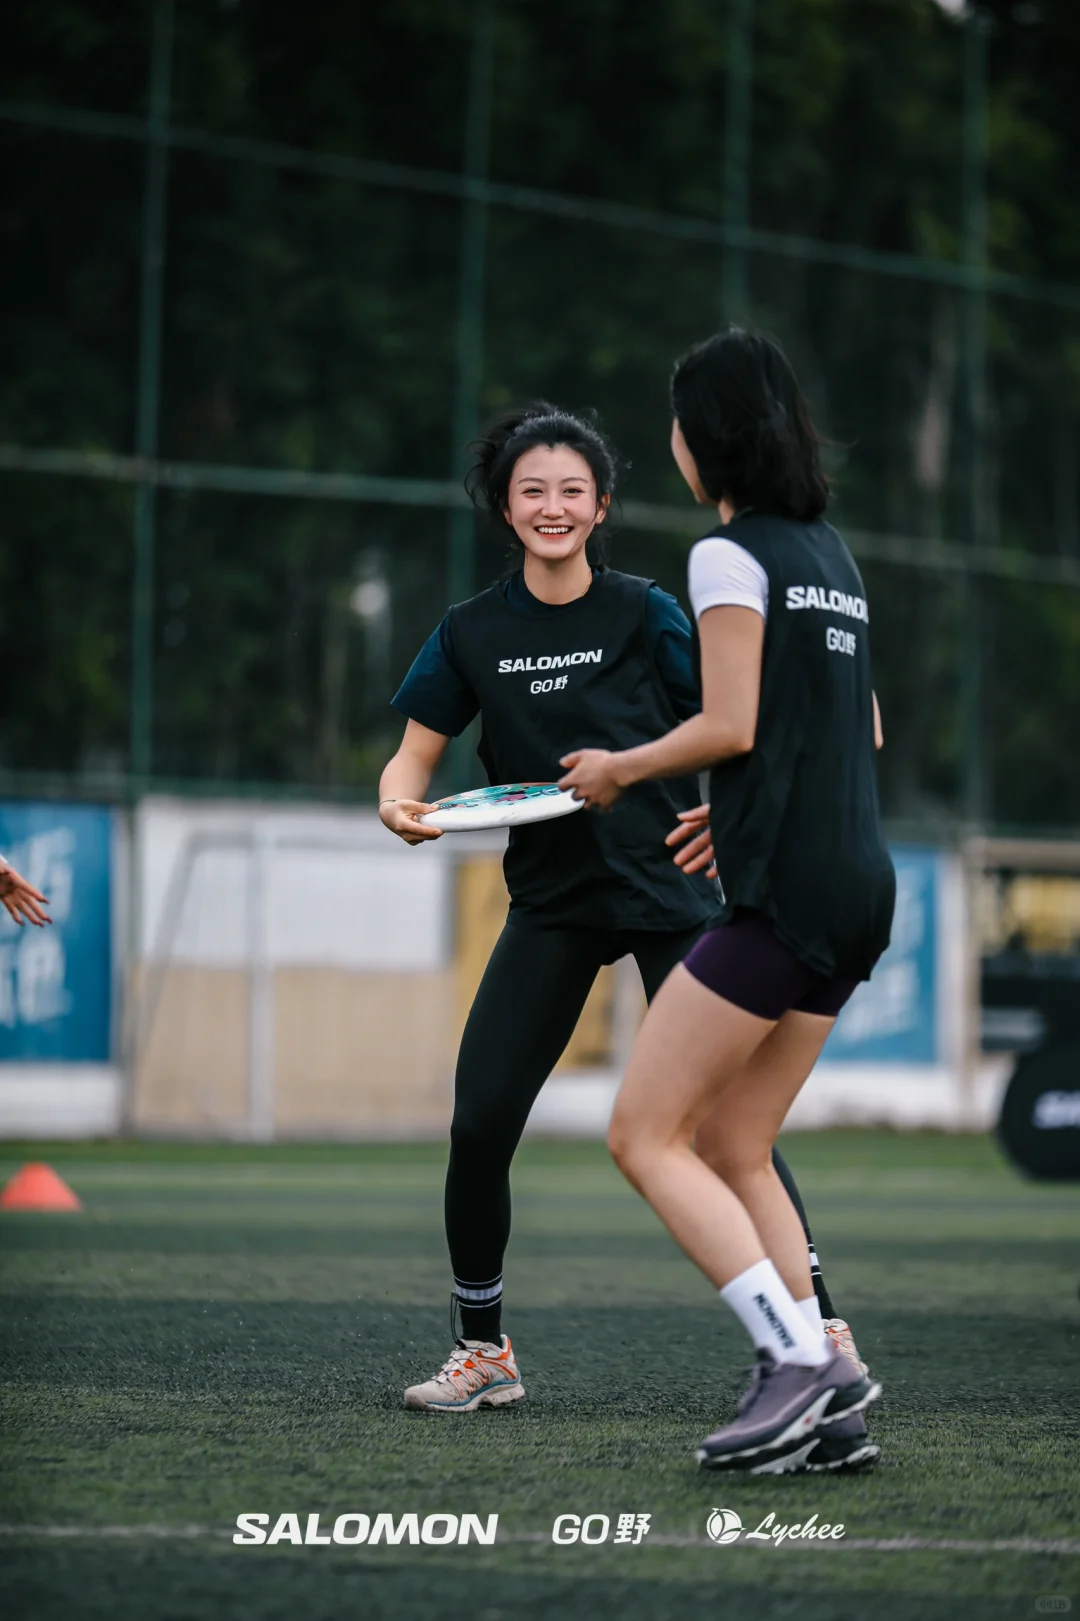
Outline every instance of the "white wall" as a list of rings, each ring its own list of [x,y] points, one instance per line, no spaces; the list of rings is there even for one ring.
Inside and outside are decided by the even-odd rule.
[[[372,810],[191,801],[157,797],[142,801],[134,819],[136,955],[144,960],[159,953],[178,966],[244,969],[256,958],[267,968],[337,968],[374,975],[445,970],[453,957],[454,868],[458,857],[503,847],[505,834],[450,837],[412,850],[391,839]],[[995,1119],[1009,1061],[985,1060],[964,1074],[967,954],[961,872],[956,858],[942,856],[938,947],[941,1053],[935,1066],[823,1062],[790,1114],[793,1130],[836,1124],[889,1124],[900,1127],[985,1128]],[[118,1066],[4,1066],[0,1078],[0,1135],[102,1135],[117,1129],[121,1114],[121,1078]],[[615,1069],[556,1077],[542,1092],[529,1126],[532,1131],[602,1135],[620,1075]],[[119,837],[115,894],[119,941],[129,906],[126,837]],[[253,861],[262,861],[262,916],[252,887]]]
[[[12,1139],[81,1139],[114,1135],[120,1129],[122,1094],[120,1070],[114,1065],[75,1064],[29,1064],[7,1063],[0,1067],[0,1136]]]
[[[410,849],[390,835],[372,810],[276,807],[242,803],[201,803],[153,798],[140,805],[136,826],[140,878],[138,956],[165,955],[178,964],[236,968],[251,962],[253,942],[270,966],[322,965],[370,971],[435,969],[446,965],[451,951],[453,854],[446,839]],[[257,841],[265,856],[265,923],[252,942],[252,847]]]
[[[1007,1054],[981,1060],[969,1089],[961,1088],[956,1072],[936,1067],[881,1065],[819,1065],[798,1097],[785,1123],[784,1130],[811,1130],[842,1126],[883,1126],[903,1130],[934,1129],[949,1131],[991,1130],[1000,1114],[1001,1101],[1014,1060]],[[604,1137],[621,1077],[615,1070],[557,1076],[545,1085],[530,1117],[528,1133],[542,1135]]]

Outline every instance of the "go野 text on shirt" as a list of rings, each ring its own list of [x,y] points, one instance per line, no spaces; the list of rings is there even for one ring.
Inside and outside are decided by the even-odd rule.
[[[558,655],[542,655],[535,659],[530,657],[499,660],[498,669],[500,674],[541,672],[573,665],[601,664],[603,648]],[[534,695],[565,689],[570,677],[563,675],[532,680],[529,691]]]

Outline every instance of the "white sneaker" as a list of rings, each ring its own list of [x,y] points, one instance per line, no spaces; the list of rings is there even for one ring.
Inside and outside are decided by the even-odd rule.
[[[470,1412],[481,1406],[499,1406],[520,1400],[525,1394],[509,1338],[503,1334],[499,1347],[492,1343],[470,1340],[459,1340],[445,1365],[429,1381],[407,1388],[404,1394],[404,1407],[429,1411]]]
[[[868,1365],[860,1359],[850,1328],[846,1321],[840,1318],[823,1319],[823,1327],[828,1344],[843,1355],[863,1374],[868,1373]]]

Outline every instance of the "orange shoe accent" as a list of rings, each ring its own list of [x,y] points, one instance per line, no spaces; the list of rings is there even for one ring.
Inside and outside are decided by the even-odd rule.
[[[509,1338],[503,1335],[504,1344],[470,1341],[458,1341],[447,1362],[430,1380],[408,1388],[404,1394],[404,1405],[408,1408],[450,1412],[471,1412],[480,1406],[501,1406],[521,1399],[525,1393]]]
[[[11,1179],[0,1194],[0,1209],[12,1210],[59,1211],[81,1211],[82,1205],[76,1194],[49,1165],[42,1163],[31,1163],[23,1166]]]
[[[845,1320],[838,1318],[824,1319],[823,1326],[826,1340],[830,1347],[838,1351],[864,1375],[868,1373],[868,1366],[859,1356],[850,1327]]]

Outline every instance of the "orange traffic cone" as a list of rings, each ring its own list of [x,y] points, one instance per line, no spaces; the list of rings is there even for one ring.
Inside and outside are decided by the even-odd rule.
[[[49,1165],[42,1163],[31,1163],[23,1166],[11,1179],[0,1194],[0,1209],[13,1210],[60,1211],[78,1211],[82,1209],[81,1202],[75,1193]]]

